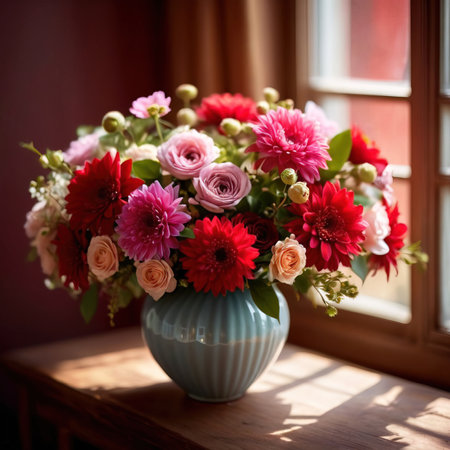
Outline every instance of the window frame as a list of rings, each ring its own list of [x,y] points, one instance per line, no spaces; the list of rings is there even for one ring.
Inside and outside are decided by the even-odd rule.
[[[341,309],[335,319],[328,318],[321,307],[314,308],[308,300],[297,301],[293,292],[288,289],[284,290],[288,298],[291,314],[291,328],[289,340],[294,343],[360,364],[410,379],[450,389],[450,334],[439,327],[439,249],[440,221],[439,214],[440,186],[450,185],[450,176],[439,174],[440,140],[440,104],[450,104],[450,98],[440,93],[440,1],[410,0],[411,95],[399,99],[410,103],[411,178],[411,242],[421,240],[423,248],[428,254],[430,259],[427,270],[423,273],[416,267],[412,267],[411,286],[411,321],[405,324]],[[308,55],[309,43],[308,30],[309,0],[296,0],[296,56],[297,104],[302,105],[309,99],[314,99],[318,92],[309,85]],[[382,98],[378,95],[346,93],[337,95]],[[320,94],[336,95],[336,91],[325,92],[321,89]]]

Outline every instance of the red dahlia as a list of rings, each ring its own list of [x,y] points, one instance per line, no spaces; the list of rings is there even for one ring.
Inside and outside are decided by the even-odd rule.
[[[249,233],[256,236],[256,240],[253,246],[259,250],[260,254],[263,254],[269,250],[278,241],[279,235],[278,231],[272,220],[260,217],[259,215],[251,212],[239,213],[231,219],[234,226],[239,223],[243,223]]]
[[[58,257],[59,271],[59,276],[66,276],[64,284],[67,288],[71,282],[76,290],[80,289],[84,291],[89,288],[88,274],[87,253],[88,243],[84,230],[74,231],[64,224],[59,224],[56,237],[53,242],[56,246],[56,252]]]
[[[351,266],[351,257],[360,253],[361,248],[358,244],[364,240],[364,232],[368,224],[362,218],[363,209],[362,205],[354,206],[353,201],[353,192],[340,188],[338,183],[326,182],[325,186],[317,185],[310,185],[310,199],[302,205],[292,203],[289,208],[290,212],[299,217],[284,225],[288,231],[295,234],[296,238],[306,249],[306,256],[307,266],[316,266],[317,270],[328,269],[332,271],[337,270],[340,263],[346,266]]]
[[[244,97],[240,94],[235,94],[225,93],[223,94],[214,94],[208,97],[203,98],[201,104],[196,110],[197,114],[202,121],[209,125],[214,125],[218,126],[224,118],[233,118],[243,122],[251,121],[255,120],[257,116],[256,111],[256,104],[252,99]]]
[[[354,164],[358,164],[369,163],[376,167],[378,175],[381,176],[388,163],[386,159],[380,157],[380,150],[374,146],[374,143],[370,143],[358,128],[354,127],[352,129],[352,146],[349,160]]]
[[[398,272],[397,265],[397,259],[400,252],[404,245],[404,240],[407,230],[407,225],[403,223],[398,223],[399,212],[398,209],[398,205],[389,207],[386,201],[382,201],[385,207],[388,215],[391,232],[384,240],[389,248],[389,252],[384,255],[376,255],[372,254],[369,258],[369,268],[375,274],[380,269],[384,269],[389,280],[391,265],[395,268],[396,273]]]
[[[92,163],[86,162],[83,170],[77,170],[68,187],[69,193],[66,197],[67,204],[66,209],[71,216],[70,224],[73,229],[89,229],[93,235],[112,235],[114,231],[114,223],[120,213],[126,198],[129,194],[144,183],[142,179],[130,177],[132,165],[132,159],[127,160],[120,164],[120,157],[118,153],[113,161],[109,152],[100,160],[95,158]]]
[[[259,256],[258,250],[252,247],[256,239],[254,235],[249,234],[242,223],[233,226],[230,220],[223,216],[220,221],[216,215],[212,220],[208,218],[196,221],[194,231],[195,239],[186,239],[180,246],[180,250],[185,256],[181,258],[182,264],[189,282],[192,282],[196,291],[212,292],[215,297],[220,294],[225,295],[227,290],[232,292],[237,288],[244,289],[244,278],[253,279],[252,271],[255,267],[253,260]]]

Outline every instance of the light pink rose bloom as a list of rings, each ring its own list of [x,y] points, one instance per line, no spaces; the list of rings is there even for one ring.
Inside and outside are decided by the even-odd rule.
[[[365,240],[363,243],[364,248],[368,251],[376,255],[386,255],[389,251],[389,247],[384,240],[389,235],[391,231],[389,223],[389,218],[385,208],[379,201],[363,214],[364,219],[369,224],[365,231]]]
[[[150,117],[148,110],[151,106],[159,106],[160,109],[159,114],[160,117],[165,115],[171,111],[169,106],[171,101],[171,97],[166,97],[164,91],[157,91],[147,97],[140,97],[134,101],[133,100],[132,106],[129,110],[132,114],[139,118],[146,118]]]
[[[56,255],[55,257],[56,246],[52,242],[57,234],[54,230],[52,233],[48,227],[44,227],[40,229],[32,243],[36,248],[38,256],[40,257],[41,269],[44,274],[49,276],[53,274],[56,268]]]
[[[69,165],[74,166],[83,166],[86,161],[91,162],[94,158],[98,156],[99,146],[99,138],[103,133],[99,131],[81,137],[78,139],[71,142],[69,147],[63,154],[64,159]]]
[[[220,150],[215,146],[212,138],[195,130],[192,130],[176,134],[158,148],[157,156],[161,164],[161,167],[175,177],[183,180],[198,177],[201,169],[214,161],[219,156]]]
[[[291,234],[289,238],[287,238],[283,241],[278,241],[272,248],[272,258],[269,265],[269,281],[278,280],[281,282],[292,285],[294,282],[297,276],[301,274],[306,264],[306,249],[295,239],[295,235]]]
[[[323,134],[328,138],[330,138],[337,134],[339,128],[338,124],[334,121],[329,119],[328,118],[322,108],[312,101],[307,101],[305,108],[305,114],[309,119],[313,119],[318,123]]]
[[[393,171],[392,166],[388,165],[384,170],[381,176],[377,176],[376,180],[374,181],[374,185],[381,190],[384,198],[390,207],[394,202],[394,190],[392,186],[393,184]]]
[[[135,264],[137,268],[136,271],[137,280],[140,286],[156,301],[160,299],[166,292],[170,293],[176,288],[177,282],[174,277],[173,271],[167,262],[163,260],[148,260],[141,263],[136,262]]]
[[[96,236],[92,238],[87,251],[87,260],[89,268],[99,281],[102,281],[116,273],[119,267],[118,254],[117,248],[115,244],[109,236],[104,235],[100,236]]]
[[[135,145],[129,148],[124,152],[127,157],[131,158],[133,162],[143,160],[153,160],[157,161],[157,147],[151,144],[144,144],[139,146]]]
[[[223,213],[225,209],[232,209],[251,191],[251,183],[246,173],[232,163],[229,162],[220,164],[212,163],[201,170],[198,178],[193,178],[193,184],[197,192],[195,199],[189,199],[191,204],[199,204],[209,211],[217,213]]]
[[[38,201],[26,215],[26,221],[24,225],[25,232],[28,238],[32,239],[35,238],[39,231],[45,224],[45,220],[44,209],[46,205],[46,201]]]

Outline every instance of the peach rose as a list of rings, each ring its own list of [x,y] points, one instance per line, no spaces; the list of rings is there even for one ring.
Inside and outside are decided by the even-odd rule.
[[[117,248],[109,236],[104,235],[102,236],[96,236],[92,238],[87,252],[87,260],[90,270],[95,274],[99,281],[102,281],[116,273],[118,271],[119,265]]]
[[[53,274],[56,268],[56,260],[55,253],[56,247],[52,242],[55,237],[56,233],[54,230],[52,233],[48,227],[44,227],[40,229],[32,243],[36,248],[38,254],[40,258],[42,272],[46,275],[49,276]]]
[[[289,238],[287,238],[283,241],[278,241],[272,248],[272,258],[269,265],[269,280],[272,281],[275,279],[287,284],[291,284],[292,285],[296,277],[302,273],[306,263],[306,251],[303,245],[302,245],[295,239],[295,235],[291,234]]]
[[[142,263],[135,263],[136,267],[137,267],[136,274],[139,285],[156,301],[162,297],[164,293],[173,291],[176,287],[177,283],[174,277],[173,271],[166,261],[162,260],[148,260]]]

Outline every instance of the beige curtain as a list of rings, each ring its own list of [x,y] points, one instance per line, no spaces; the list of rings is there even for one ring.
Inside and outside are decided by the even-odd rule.
[[[189,82],[197,85],[202,96],[217,92],[238,92],[260,99],[262,89],[269,85],[278,89],[284,97],[295,97],[294,59],[295,55],[295,15],[294,0],[165,0],[162,5],[161,13],[162,19],[159,39],[165,77],[163,81],[165,88],[171,91],[181,82]]]

